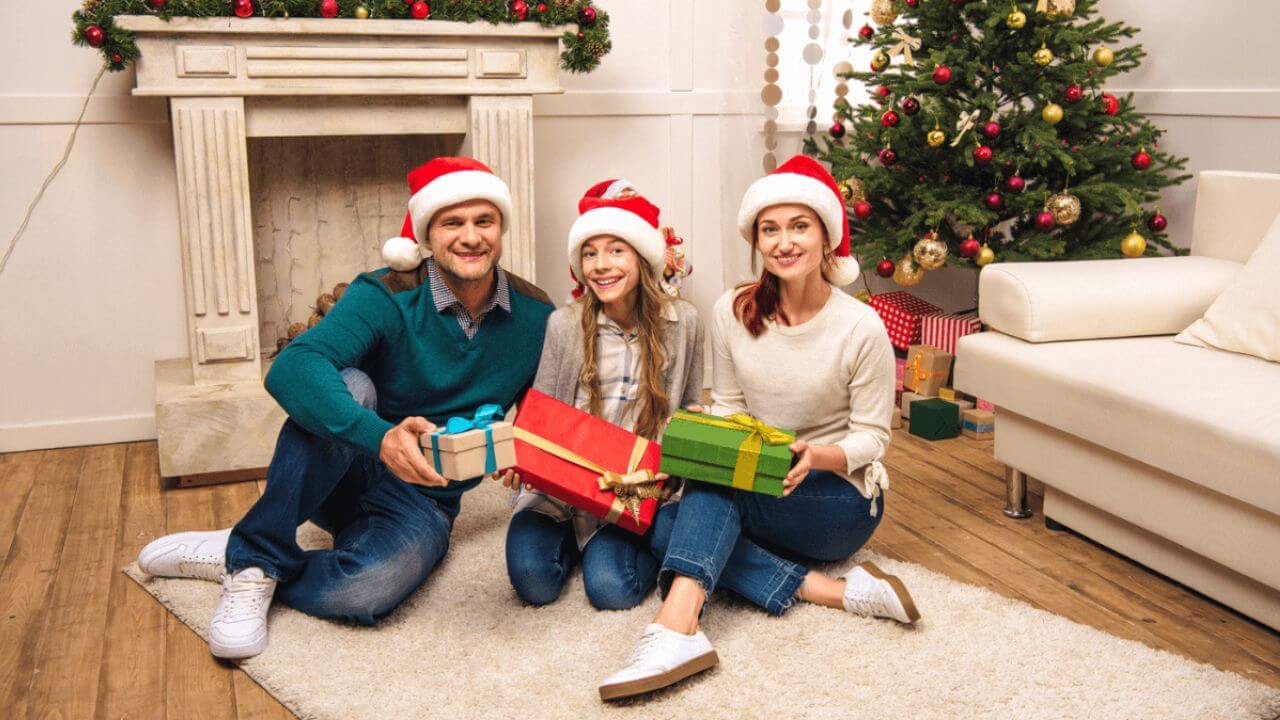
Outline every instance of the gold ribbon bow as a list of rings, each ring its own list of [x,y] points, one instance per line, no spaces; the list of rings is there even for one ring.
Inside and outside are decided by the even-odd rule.
[[[956,125],[957,131],[956,135],[950,144],[950,147],[955,147],[959,145],[965,133],[972,129],[976,124],[979,113],[978,109],[965,113],[961,113],[960,117]]]
[[[637,437],[624,474],[609,470],[575,452],[517,426],[513,430],[514,437],[532,446],[568,462],[599,474],[598,482],[601,490],[614,490],[615,497],[608,512],[604,518],[606,522],[615,523],[627,511],[638,523],[641,503],[645,499],[662,497],[663,489],[651,470],[635,470],[644,455],[650,441],[642,437]]]
[[[903,55],[906,64],[913,65],[914,63],[912,52],[917,51],[921,48],[921,40],[913,37],[900,28],[896,28],[890,37],[899,41],[889,49],[890,58],[899,55]]]
[[[920,382],[936,375],[941,375],[942,371],[929,371],[921,368],[921,361],[924,353],[917,353],[905,367],[906,371],[911,373],[917,392],[920,388]]]
[[[1048,4],[1048,0],[1039,0],[1036,8],[1037,12],[1043,13],[1047,10]]]
[[[723,418],[717,418],[694,414],[678,410],[675,417],[691,422],[728,429],[745,431],[749,434],[739,445],[732,482],[734,488],[750,491],[753,487],[761,449],[763,445],[776,445],[789,444],[795,440],[793,435],[777,428],[771,426],[745,413],[735,413]]]

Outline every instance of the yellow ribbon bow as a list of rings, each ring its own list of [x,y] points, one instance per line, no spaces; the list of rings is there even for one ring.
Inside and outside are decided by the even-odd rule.
[[[959,145],[964,135],[975,126],[979,113],[978,109],[965,113],[961,113],[960,117],[956,124],[957,130],[957,134],[950,144],[951,148]]]
[[[913,37],[900,28],[896,28],[890,37],[899,41],[889,49],[890,58],[899,55],[903,55],[906,64],[913,65],[914,63],[912,51],[918,51],[921,47],[921,40]]]
[[[913,379],[916,391],[920,390],[920,382],[936,375],[941,375],[942,371],[930,371],[922,369],[921,364],[923,353],[918,353],[913,356],[911,361],[905,366],[905,370],[911,374]]]
[[[694,414],[683,411],[677,411],[676,418],[691,422],[728,429],[746,431],[748,436],[739,444],[737,461],[735,464],[732,485],[735,489],[752,490],[762,446],[766,444],[772,446],[789,444],[795,440],[794,435],[769,425],[745,413],[735,413],[723,418]]]
[[[648,448],[649,440],[637,436],[624,474],[612,471],[577,453],[517,426],[513,430],[514,437],[532,446],[568,462],[596,473],[600,476],[597,480],[601,490],[614,490],[615,497],[608,512],[604,518],[606,522],[614,523],[627,511],[638,524],[641,502],[648,498],[661,498],[664,491],[651,470],[635,470]]]

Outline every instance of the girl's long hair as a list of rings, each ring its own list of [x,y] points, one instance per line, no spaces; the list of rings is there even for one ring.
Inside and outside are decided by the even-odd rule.
[[[668,397],[662,377],[667,358],[662,338],[663,304],[670,301],[659,286],[656,274],[648,263],[636,254],[641,278],[636,290],[638,294],[635,308],[641,351],[641,358],[639,410],[634,433],[652,440],[657,440],[668,413]],[[583,368],[580,380],[588,390],[589,412],[597,417],[601,413],[602,395],[598,370],[598,316],[603,306],[589,286],[577,301],[582,304]]]
[[[765,268],[756,281],[741,284],[737,286],[733,304],[735,317],[742,323],[752,337],[758,337],[765,332],[765,321],[772,320],[785,324],[790,322],[785,313],[779,306],[780,292],[780,279]],[[834,268],[834,254],[829,245],[825,227],[819,218],[816,225],[823,230],[823,258],[820,268],[824,278],[829,280],[831,272]],[[755,270],[759,237],[758,232],[758,217],[752,228],[752,270]]]

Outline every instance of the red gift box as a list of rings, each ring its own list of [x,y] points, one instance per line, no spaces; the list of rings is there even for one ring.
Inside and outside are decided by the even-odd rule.
[[[627,487],[629,480],[642,480],[642,471],[657,473],[661,458],[661,446],[531,388],[521,402],[514,424],[516,468],[523,482],[548,495],[642,536],[652,524],[658,505],[657,498],[649,497],[639,501],[635,513],[610,485]],[[648,486],[660,489],[661,483]]]
[[[919,344],[922,319],[927,316],[942,314],[942,309],[903,291],[895,291],[871,296],[870,306],[876,310],[886,327],[893,347],[905,351],[910,345]]]
[[[982,332],[982,324],[975,313],[954,315],[948,314],[927,316],[922,319],[920,343],[936,347],[954,356],[957,341],[962,336]]]

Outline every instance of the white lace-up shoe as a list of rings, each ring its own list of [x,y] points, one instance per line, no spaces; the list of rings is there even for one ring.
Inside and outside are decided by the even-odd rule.
[[[700,631],[693,635],[686,635],[669,629],[659,624],[654,623],[647,625],[626,667],[613,674],[600,684],[599,691],[602,700],[615,700],[663,688],[718,664],[718,657],[704,633]]]
[[[265,575],[260,568],[250,567],[223,578],[223,590],[209,628],[209,647],[214,656],[226,659],[244,659],[260,654],[268,645],[267,616],[277,581]]]
[[[185,532],[167,535],[151,542],[140,551],[137,563],[143,572],[153,576],[203,579],[218,583],[225,571],[226,546],[232,529],[228,528],[224,530]]]
[[[871,562],[864,562],[854,567],[844,576],[846,587],[843,596],[843,606],[850,613],[866,616],[889,618],[905,624],[913,624],[921,617],[906,587],[897,576],[888,575]]]

